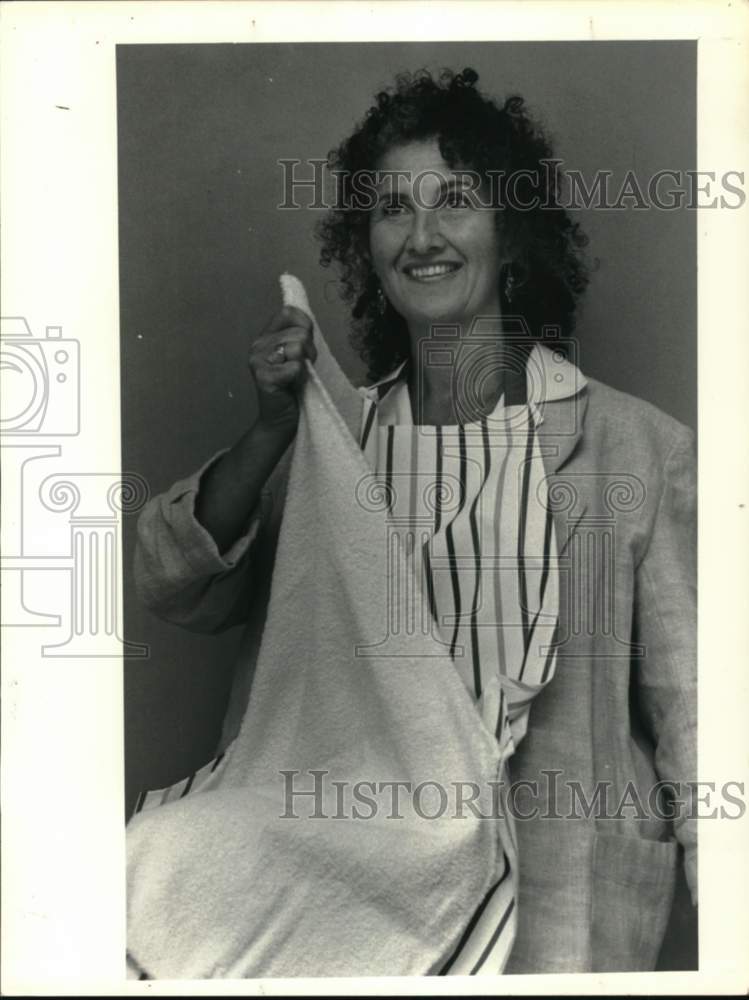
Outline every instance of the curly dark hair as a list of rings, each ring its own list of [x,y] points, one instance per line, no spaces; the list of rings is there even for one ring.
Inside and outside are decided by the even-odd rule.
[[[352,135],[329,153],[328,164],[342,179],[375,169],[390,147],[436,137],[442,157],[451,168],[471,169],[485,176],[493,171],[499,179],[497,220],[507,245],[514,248],[513,274],[514,290],[511,307],[505,298],[505,275],[498,276],[502,312],[522,316],[533,338],[540,338],[542,326],[555,325],[565,337],[573,330],[577,303],[589,280],[582,250],[588,239],[559,204],[559,176],[556,170],[543,167],[543,161],[553,160],[552,148],[541,128],[528,117],[522,96],[509,96],[501,107],[475,89],[479,74],[469,67],[458,74],[444,69],[436,78],[426,70],[397,75],[394,87],[382,91]],[[384,313],[378,308],[377,295],[380,285],[369,258],[369,211],[344,198],[317,226],[317,236],[322,242],[321,265],[339,265],[343,298],[352,306],[352,343],[368,366],[368,378],[378,380],[411,353],[406,321],[387,303]],[[512,198],[506,198],[508,179],[516,174]],[[532,204],[535,198],[537,207],[523,210],[512,205]]]

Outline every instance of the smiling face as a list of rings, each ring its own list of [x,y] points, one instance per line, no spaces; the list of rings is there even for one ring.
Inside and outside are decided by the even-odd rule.
[[[393,147],[381,160],[379,170],[388,173],[378,188],[379,197],[370,219],[370,250],[372,262],[386,296],[395,309],[406,321],[412,334],[427,335],[433,322],[460,323],[466,330],[475,316],[500,316],[498,275],[506,256],[501,252],[494,211],[476,207],[480,192],[470,196],[471,179],[450,168],[443,159],[436,138]]]

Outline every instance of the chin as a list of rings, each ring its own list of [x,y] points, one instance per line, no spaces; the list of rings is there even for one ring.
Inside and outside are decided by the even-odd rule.
[[[437,322],[442,323],[460,323],[464,321],[465,315],[463,310],[453,307],[448,306],[440,307],[437,303],[433,307],[425,309],[410,309],[401,313],[407,323],[413,323],[418,325]]]

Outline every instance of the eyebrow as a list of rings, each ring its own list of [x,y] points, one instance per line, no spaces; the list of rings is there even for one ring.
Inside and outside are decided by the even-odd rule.
[[[411,171],[378,171],[375,187],[380,200],[386,197],[394,197],[412,200],[413,183],[406,191],[399,190],[394,182],[407,175],[411,175]],[[464,171],[457,177],[452,177],[446,180],[440,179],[439,195],[441,196],[454,190],[461,190],[466,189],[475,190],[475,186],[470,183],[470,176],[468,171]],[[434,176],[437,172],[426,170],[416,173],[414,177],[427,176]]]

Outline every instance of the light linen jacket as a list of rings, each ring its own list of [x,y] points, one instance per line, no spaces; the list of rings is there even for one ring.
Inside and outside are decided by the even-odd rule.
[[[545,403],[540,431],[560,554],[560,642],[555,679],[534,703],[526,737],[511,761],[520,862],[518,935],[506,972],[526,973],[652,970],[655,965],[671,909],[680,841],[693,900],[697,894],[696,825],[687,783],[696,781],[696,469],[693,432],[655,407],[590,379],[575,397]],[[194,516],[195,498],[204,468],[153,499],[141,514],[134,572],[140,596],[161,618],[199,632],[214,632],[246,623],[219,752],[235,737],[246,707],[265,616],[290,452],[275,469],[241,539],[223,556]],[[681,810],[672,822],[656,806],[657,783],[679,782]],[[355,436],[357,418],[352,407],[345,416]]]

